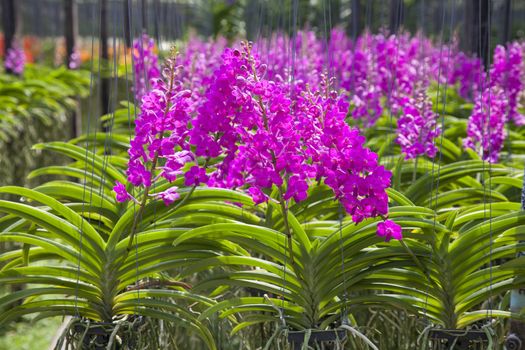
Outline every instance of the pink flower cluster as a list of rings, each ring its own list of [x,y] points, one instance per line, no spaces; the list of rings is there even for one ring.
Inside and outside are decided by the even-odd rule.
[[[218,68],[221,62],[221,56],[225,49],[227,43],[226,39],[219,37],[214,40],[203,41],[196,37],[190,37],[184,49],[177,57],[177,64],[186,68],[180,72],[179,78],[185,89],[192,90],[192,112],[195,112],[199,104],[212,80],[214,71]]]
[[[320,40],[311,32],[300,32],[292,38],[279,34],[252,44],[243,44],[238,47],[227,47],[224,38],[207,42],[191,37],[181,55],[167,59],[161,78],[152,40],[144,35],[134,43],[136,93],[141,102],[141,111],[136,121],[136,132],[129,151],[128,190],[123,183],[115,186],[118,201],[136,200],[130,187],[143,187],[145,193],[169,204],[180,198],[175,185],[162,192],[149,194],[150,187],[160,177],[171,183],[182,178],[186,187],[203,185],[247,191],[256,203],[269,202],[271,191],[278,191],[281,200],[288,204],[305,200],[312,182],[325,183],[356,222],[373,217],[386,217],[388,213],[388,197],[385,190],[390,184],[391,173],[378,163],[377,155],[364,146],[365,140],[359,130],[348,126],[344,118],[350,116],[361,121],[363,126],[371,128],[385,112],[397,119],[397,142],[408,159],[423,155],[434,157],[438,151],[433,141],[441,132],[427,92],[431,81],[457,87],[462,97],[476,104],[470,120],[465,146],[475,149],[487,160],[496,161],[505,136],[504,127],[508,117],[519,122],[519,93],[523,87],[522,49],[517,45],[496,49],[494,64],[488,77],[483,71],[480,60],[461,53],[455,43],[437,46],[422,36],[373,34],[366,33],[353,42],[341,31],[335,28],[327,41]],[[378,226],[378,233],[388,240],[401,238],[401,229],[387,220]]]
[[[195,159],[189,150],[188,137],[189,132],[188,127],[190,116],[188,112],[191,101],[191,91],[184,89],[182,83],[177,79],[182,68],[176,65],[175,59],[166,59],[166,67],[163,71],[164,79],[158,79],[153,88],[142,97],[141,110],[135,121],[135,135],[130,144],[127,174],[129,182],[134,186],[150,187],[156,176],[162,177],[172,183],[182,172],[183,165]],[[155,194],[169,204],[178,198],[172,187],[166,192]],[[131,195],[127,195],[124,187],[115,187],[119,201],[124,201],[130,199]]]
[[[412,159],[425,154],[432,159],[436,155],[437,151],[434,140],[440,135],[441,129],[437,124],[437,114],[433,112],[432,103],[427,94],[429,82],[430,66],[428,57],[419,61],[419,66],[416,73],[415,86],[411,87],[412,92],[406,95],[401,101],[401,114],[397,122],[398,135],[396,141],[401,147],[406,159]]]
[[[239,48],[225,48],[221,56],[207,65],[218,67],[212,72],[200,62],[203,58],[195,54],[168,60],[168,67],[174,67],[142,99],[141,112],[136,121],[136,134],[129,149],[128,181],[134,186],[149,188],[157,178],[162,177],[171,182],[183,175],[186,186],[206,185],[248,191],[256,204],[270,200],[269,193],[274,189],[279,191],[281,200],[299,202],[306,199],[311,181],[323,182],[333,190],[335,196],[356,222],[373,217],[386,217],[388,213],[388,199],[386,188],[390,186],[391,173],[378,163],[377,155],[364,146],[365,139],[358,130],[348,126],[345,121],[349,106],[346,97],[333,90],[333,81],[320,73],[314,89],[309,81],[299,81],[291,86],[289,79],[270,78],[267,67],[254,52],[252,44],[243,43]],[[152,194],[168,204],[178,199],[177,189],[173,187],[165,192]],[[115,189],[119,201],[134,199],[122,184],[116,184]],[[191,69],[196,73],[198,66],[201,77],[197,78],[183,71]],[[188,62],[188,56],[195,65],[182,67],[174,62]]]
[[[135,82],[134,85],[135,101],[141,101],[143,95],[153,88],[155,82],[160,76],[157,56],[155,52],[155,45],[154,40],[150,38],[147,34],[143,34],[140,38],[134,40],[133,45],[133,55],[134,77]]]
[[[331,64],[340,86],[350,93],[351,114],[354,119],[362,120],[365,127],[372,127],[383,112],[383,106],[381,100],[385,95],[381,85],[381,72],[378,68],[378,59],[377,52],[366,48],[372,46],[373,36],[366,34],[359,38],[355,45],[349,41],[343,41],[344,35],[334,30],[333,34],[335,40],[337,38],[346,45],[339,46],[334,43],[334,52]]]
[[[446,83],[450,85],[459,84],[459,95],[463,98],[469,101],[473,101],[480,89],[485,83],[485,79],[484,68],[482,62],[479,58],[469,56],[455,49],[451,55],[455,55],[453,64],[451,69],[448,67],[442,65],[442,69],[447,75]]]
[[[520,95],[523,89],[525,80],[525,65],[523,61],[523,47],[517,43],[510,43],[507,47],[497,46],[494,52],[493,62],[488,73],[480,78],[482,89],[475,94],[475,106],[468,121],[467,132],[467,138],[463,141],[466,147],[476,150],[484,160],[491,162],[497,162],[506,137],[505,124],[511,121],[518,125],[525,125],[525,116],[518,112]]]
[[[330,91],[330,84],[325,83],[319,91],[303,93],[297,104],[299,109],[298,117],[300,124],[297,128],[306,142],[305,146],[307,159],[311,159],[315,170],[314,177],[318,182],[321,178],[334,192],[335,196],[343,205],[347,212],[351,215],[354,222],[359,222],[366,218],[378,216],[386,216],[388,212],[388,197],[385,191],[390,185],[391,173],[378,163],[377,155],[364,146],[365,139],[360,133],[358,129],[350,128],[345,120],[348,109],[348,104],[343,97],[334,91]]]
[[[24,51],[16,42],[13,42],[12,47],[8,49],[5,60],[4,65],[6,69],[14,74],[19,75],[23,73],[25,66],[26,59]]]
[[[455,41],[450,44],[436,45],[422,35],[412,36],[405,33],[394,35],[364,33],[355,41],[348,38],[342,30],[335,28],[330,34],[330,40],[319,39],[310,31],[300,31],[293,37],[276,34],[253,45],[253,52],[265,65],[264,80],[279,86],[280,94],[289,94],[294,101],[307,86],[318,87],[321,83],[321,73],[326,71],[329,76],[334,77],[333,88],[342,90],[350,106],[350,115],[365,127],[372,127],[381,116],[387,113],[397,120],[397,140],[408,159],[422,155],[432,157],[437,153],[434,144],[441,131],[436,125],[437,114],[432,113],[432,105],[427,95],[427,90],[432,80],[451,87],[457,86],[460,95],[468,101],[475,102],[479,93],[489,82],[479,59],[462,53]],[[178,58],[178,63],[186,68],[180,72],[180,80],[185,88],[192,91],[189,113],[195,115],[206,101],[205,95],[214,80],[214,73],[223,63],[221,56],[227,46],[225,40],[204,41],[191,37],[186,48]],[[523,85],[522,48],[514,43],[506,50],[502,47],[496,49],[490,80],[490,86],[496,85],[504,90],[509,101],[508,116],[518,124],[525,120],[518,112],[519,93]],[[146,62],[156,62],[153,52],[153,42],[145,36],[142,40],[142,50],[135,42],[136,52],[145,57],[136,59],[137,67],[142,73],[135,73],[138,77],[159,75],[154,63],[150,73],[145,73]],[[143,91],[146,84],[143,79],[136,87],[136,91]],[[225,181],[214,175],[213,181]],[[227,140],[228,134],[221,139]]]
[[[387,36],[383,34],[372,35],[366,32],[353,43],[341,33],[334,29],[332,36],[338,41],[333,46],[334,53],[330,63],[341,87],[350,92],[351,113],[352,117],[362,121],[365,127],[371,127],[384,112],[384,108],[388,106],[388,113],[398,121],[397,140],[407,158],[414,158],[420,155],[435,156],[437,150],[433,140],[440,135],[441,130],[436,125],[437,115],[432,112],[432,104],[427,96],[427,91],[430,79],[437,80],[441,76],[442,60],[437,58],[437,54],[441,52],[427,39],[420,36],[412,37],[405,34]],[[450,55],[449,63],[454,61],[455,57]]]
[[[432,112],[432,104],[427,95],[427,91],[430,79],[437,79],[441,73],[439,69],[440,60],[436,60],[437,51],[428,40],[420,36],[412,37],[405,34],[387,36],[382,34],[374,35],[367,33],[358,38],[355,44],[342,39],[343,35],[333,32],[343,45],[334,47],[336,53],[331,63],[335,65],[335,71],[342,87],[351,93],[352,116],[363,121],[364,126],[369,127],[374,125],[376,121],[383,113],[384,106],[389,108],[388,113],[397,118],[397,141],[408,159],[425,154],[430,157],[434,157],[437,151],[433,141],[442,132],[436,125],[437,115]]]
[[[464,141],[465,147],[471,148],[479,153],[483,160],[487,160],[490,162],[497,162],[499,158],[499,153],[503,146],[506,134],[505,128],[508,100],[503,90],[496,86],[485,89],[476,99],[474,109],[468,121],[467,132],[467,137]]]
[[[493,63],[490,70],[490,82],[491,86],[497,86],[505,92],[508,100],[508,104],[507,121],[511,120],[518,125],[525,125],[525,116],[518,112],[518,101],[519,95],[524,86],[523,84],[525,71],[524,67],[522,46],[517,43],[512,43],[506,48],[500,45],[496,47],[494,52]]]
[[[403,112],[398,121],[398,136],[396,140],[400,146],[407,159],[415,158],[420,155],[425,154],[432,159],[435,156],[438,150],[433,140],[439,136],[441,131],[437,123],[437,114],[432,111],[432,104],[425,92],[421,90],[416,97],[409,100],[403,107]]]
[[[365,140],[356,129],[352,129],[344,122],[349,105],[334,91],[329,91],[329,84],[325,83],[322,90],[313,92],[308,89],[302,90],[295,86],[296,91],[302,92],[292,101],[285,82],[271,80],[263,78],[267,68],[252,55],[250,45],[245,45],[240,49],[227,49],[223,55],[223,65],[214,73],[215,79],[208,89],[205,99],[194,122],[191,141],[195,146],[197,156],[214,158],[223,155],[223,159],[210,174],[208,185],[231,188],[245,187],[257,204],[269,200],[266,192],[274,186],[281,189],[284,200],[293,199],[298,202],[307,198],[308,183],[313,179],[317,181],[324,180],[352,216],[355,222],[359,222],[365,218],[388,214],[388,199],[385,190],[389,185],[391,174],[378,164],[377,155],[363,146]]]

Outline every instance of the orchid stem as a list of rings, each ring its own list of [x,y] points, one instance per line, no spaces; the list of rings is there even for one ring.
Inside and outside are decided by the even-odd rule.
[[[289,225],[288,216],[288,209],[286,205],[286,201],[284,199],[284,195],[283,191],[282,186],[279,186],[280,203],[283,216],[283,220],[285,229],[285,233],[287,237],[288,241],[288,247],[290,256],[291,264],[292,266],[294,263],[294,259],[292,241],[293,243],[292,237],[292,233]]]

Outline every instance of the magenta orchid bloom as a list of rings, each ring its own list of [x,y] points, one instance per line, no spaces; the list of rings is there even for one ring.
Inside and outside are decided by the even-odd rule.
[[[114,191],[116,195],[116,198],[117,202],[125,202],[131,199],[132,199],[132,197],[127,191],[125,185],[117,181],[116,180],[116,184],[113,188]]]
[[[173,186],[162,192],[157,193],[153,195],[155,197],[163,200],[166,206],[168,206],[180,198],[180,194],[177,192],[178,188],[179,187]]]
[[[402,235],[402,229],[399,225],[394,222],[390,220],[386,220],[383,222],[379,222],[377,225],[377,235],[381,237],[384,237],[385,242],[389,242],[392,239],[398,240],[402,240],[403,236]]]

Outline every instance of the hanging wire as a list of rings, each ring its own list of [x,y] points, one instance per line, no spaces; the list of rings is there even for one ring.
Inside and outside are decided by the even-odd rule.
[[[104,175],[108,166],[112,152],[112,138],[114,119],[114,111],[117,104],[118,84],[118,70],[117,72],[118,58],[120,45],[117,45],[117,11],[113,10],[113,28],[112,43],[113,57],[112,72],[109,68],[111,62],[104,62],[107,66],[107,71],[112,73],[114,77],[114,87],[112,90],[110,84],[109,94],[107,102],[107,109],[109,112],[110,118],[104,122],[106,122],[104,129],[106,130],[104,137],[104,147],[102,165],[102,174]],[[106,177],[102,176],[99,187],[99,191],[98,195],[102,198],[104,185],[106,184]],[[98,228],[100,229],[102,222],[100,219],[98,222]]]
[[[418,49],[419,53],[418,58],[421,62],[425,59],[424,50],[424,45],[425,35],[424,26],[425,0],[421,0],[420,11],[419,29],[418,33],[419,39],[419,47]],[[418,172],[418,161],[421,155],[416,154],[414,162],[414,165],[412,181],[415,182],[417,178]],[[427,64],[424,61],[423,64]]]
[[[327,76],[327,80],[331,77],[330,71],[330,57],[329,50],[330,52],[329,41],[329,35],[327,26],[328,26],[327,18],[326,3],[327,0],[323,0],[322,2],[323,20],[323,26],[326,51],[326,61],[325,68]],[[327,90],[329,87],[329,81],[327,81]]]
[[[280,16],[278,14],[277,19],[275,23],[275,31],[278,34],[274,35],[273,30],[274,32],[274,24],[273,17],[274,19],[273,10],[271,14],[268,10],[269,24],[267,31],[266,50],[267,55],[266,60],[266,61],[268,65],[269,66],[273,64],[270,59],[270,50],[272,43],[273,40],[278,41],[279,31],[279,20]],[[270,7],[270,9],[274,9],[272,8]]]
[[[439,193],[440,177],[442,158],[442,150],[444,137],[445,117],[445,111],[447,100],[446,90],[448,89],[448,80],[445,80],[445,83],[443,99],[443,106],[438,114],[440,114],[441,124],[441,130],[439,150],[439,157],[437,163],[437,174],[435,169],[436,165],[435,156],[432,161],[431,173],[436,180],[436,185],[434,189],[434,182],[430,181],[431,207],[433,203],[433,207],[434,214],[433,221],[432,236],[436,237],[437,215],[437,209]],[[437,91],[436,100],[439,106],[440,101],[441,83],[443,48],[444,43],[443,34],[445,25],[446,11],[445,7],[443,7],[442,16],[442,23],[440,31],[440,56],[438,68]],[[428,304],[430,284],[433,283],[430,271],[426,271],[428,282],[425,294],[425,299],[423,312],[424,318],[427,322],[427,327],[425,331],[430,327],[430,323],[428,319]],[[429,259],[432,263],[433,257],[433,251],[435,247],[435,241],[431,241]],[[451,0],[451,6],[454,12],[455,6],[455,0]],[[449,42],[448,49],[448,58],[451,53],[451,46]],[[450,24],[452,29],[453,17],[452,14]],[[434,147],[436,143],[435,138],[433,141]],[[434,199],[432,198],[434,191],[435,193]],[[437,122],[434,130],[435,131],[437,127]]]
[[[506,106],[506,116],[507,120],[506,127],[507,139],[505,143],[507,150],[507,162],[511,163],[512,159],[512,143],[510,137],[511,132],[510,127],[510,120],[511,122],[510,113],[510,106],[508,103]],[[510,7],[504,11],[509,11],[507,20],[510,22],[505,24],[508,28],[508,30],[506,26],[505,31],[510,30],[512,22],[512,1],[508,0],[511,4],[505,5]],[[509,62],[509,47],[510,41],[503,42],[506,48],[506,62]],[[506,86],[509,76],[509,70],[505,70],[505,84]],[[504,37],[508,40],[510,40],[510,37],[509,33],[505,33]],[[505,91],[507,94],[507,99],[509,98],[510,94],[507,88]],[[489,27],[492,25],[490,23]],[[490,63],[490,57],[489,60]]]
[[[483,62],[487,64],[485,68],[487,71],[486,75],[487,79],[483,79],[480,75],[480,91],[479,100],[481,104],[481,112],[484,116],[484,108],[488,118],[482,118],[481,125],[481,130],[487,130],[488,134],[482,133],[481,138],[481,153],[482,171],[480,175],[483,187],[483,221],[485,222],[487,218],[487,190],[486,163],[485,158],[487,154],[490,156],[492,149],[490,142],[489,141],[488,150],[485,150],[484,145],[487,136],[490,141],[490,129],[485,126],[490,125],[491,110],[490,109],[491,98],[490,79],[490,74],[488,60],[488,49],[488,38],[485,38],[482,28],[482,8],[483,4],[479,2],[478,7],[477,45],[476,44],[478,57],[483,58]],[[489,288],[491,288],[492,282],[492,239],[491,220],[489,223],[490,246],[489,261]],[[492,306],[490,298],[489,298],[485,316],[487,320],[491,312],[490,310]],[[488,105],[485,107],[483,96],[486,88],[488,89]]]
[[[347,282],[345,263],[344,246],[343,235],[342,231],[343,227],[343,220],[344,216],[341,204],[339,202],[338,208],[339,230],[341,262],[341,269],[343,281],[343,306],[341,314],[341,325],[348,325],[348,309],[347,305],[348,301]]]
[[[390,132],[393,138],[392,140],[386,139],[390,142],[394,142],[395,138],[394,123],[394,118],[392,108],[392,92],[396,87],[396,79],[399,55],[400,40],[398,36],[399,36],[399,28],[401,28],[401,23],[397,23],[401,16],[400,14],[401,10],[402,2],[398,0],[396,9],[395,18],[396,25],[395,26],[395,32],[389,35],[394,35],[396,43],[396,48],[394,58],[394,67],[392,67],[392,63],[390,63],[390,70],[392,74],[392,77],[389,84],[387,98],[386,96],[386,101],[388,109],[390,124]],[[390,157],[389,168],[394,168],[394,157]]]
[[[83,245],[83,228],[85,217],[81,214],[80,238],[77,265],[77,274],[75,286],[75,294],[74,301],[75,317],[80,318],[78,310],[78,298],[80,278],[80,268]],[[84,178],[82,198],[82,213],[85,213],[86,198],[87,192],[88,167],[89,143],[89,136],[86,140],[84,159],[85,159],[84,170]],[[93,26],[91,38],[91,58],[92,56],[90,67],[90,92],[89,96],[93,96],[94,86],[94,72],[93,74],[94,66],[94,49],[95,27]],[[90,135],[91,124],[91,120],[93,116],[93,103],[90,103],[88,108],[86,128],[86,135]],[[92,19],[91,23],[96,23],[95,19],[96,17],[95,11],[97,7],[93,7]],[[94,170],[92,167],[90,176],[92,180],[94,176]],[[88,222],[90,222],[90,218],[88,217]],[[91,203],[90,199],[89,203]]]
[[[135,288],[137,296],[134,308],[134,315],[138,314],[138,311],[140,299],[140,291],[138,277],[135,280]],[[133,38],[137,31],[135,28],[135,22],[132,15],[133,13],[131,5],[130,8],[130,37]],[[135,86],[135,82],[137,81],[137,78],[134,67],[135,65],[135,58],[132,50],[131,56],[132,76],[132,86]],[[139,255],[138,250],[138,244],[134,244],[135,252],[135,275],[138,276],[139,274],[139,264],[138,259]],[[138,119],[137,118],[137,110],[136,106],[141,102],[137,101],[135,92],[132,95],[135,108],[133,108],[134,114],[134,120]],[[130,115],[129,112],[129,105],[128,108],[128,123],[130,126],[130,140],[134,132],[133,128],[129,119]],[[133,201],[133,217],[136,217],[138,211],[137,204]],[[140,45],[142,45],[142,30],[139,39]],[[137,235],[133,235],[133,238],[138,241]],[[131,0],[125,0],[128,1],[133,1]],[[129,94],[129,88],[128,91]]]
[[[420,19],[419,26],[419,30],[421,31],[422,35],[423,38],[426,32],[425,27],[426,22],[425,17],[426,1],[424,0],[420,0],[420,16],[419,21]]]
[[[256,15],[257,13],[256,29],[254,39],[255,37],[255,41],[257,44],[260,40],[262,35],[262,26],[264,14],[262,1],[258,0],[257,2],[257,6]],[[258,49],[260,50],[259,46]]]
[[[492,318],[493,300],[492,302],[493,268],[493,262],[492,258],[493,254],[493,242],[492,219],[492,198],[490,198],[489,205],[489,239],[490,241],[489,252],[489,306],[490,318]],[[488,15],[488,25],[486,42],[487,62],[487,67],[490,67],[491,63],[491,39],[492,15],[492,8],[491,3],[492,2],[488,1]],[[492,188],[492,164],[493,163],[489,162],[488,167],[488,180],[489,192]],[[490,126],[491,111],[491,99],[492,97],[491,90],[489,87],[489,94],[488,113],[489,117],[487,122],[488,122]],[[489,126],[488,131],[488,138],[491,139],[491,129]],[[492,146],[489,142],[489,154],[492,153]],[[485,187],[486,181],[484,181],[484,191]],[[489,85],[490,83],[490,77],[489,79]]]
[[[351,59],[352,61],[350,73],[350,89],[349,94],[355,93],[355,88],[354,84],[355,80],[355,53],[357,49],[359,29],[359,18],[360,14],[358,13],[351,16],[352,24],[352,52]],[[361,0],[351,0],[352,4],[351,11],[357,10],[361,6],[353,6],[354,2],[358,2]],[[367,106],[367,110],[369,110],[369,99],[366,99]],[[368,1],[367,3],[367,9],[368,7]],[[334,69],[335,71],[335,66]]]
[[[103,9],[104,4],[102,3],[106,0],[99,0],[99,49],[98,65],[97,69],[98,85],[100,87],[102,83],[102,70],[101,66],[102,56],[101,58],[102,39],[108,39],[106,38],[101,38],[101,31],[103,18],[107,20],[107,16],[102,16],[102,11],[107,10],[107,8]],[[92,180],[95,175],[95,160],[97,156],[97,146],[96,142],[98,129],[97,123],[96,122],[93,132],[92,154],[91,163],[91,172],[90,176]],[[89,199],[88,212],[91,212],[93,205],[93,194],[95,190],[95,186],[91,185],[89,191]],[[78,290],[78,283],[77,281],[75,300],[75,307],[77,310]],[[88,142],[87,140],[86,151],[86,164],[88,160],[89,140]],[[79,279],[80,269],[80,264],[79,262],[77,273]],[[88,129],[87,134],[89,139],[89,120],[92,115],[88,119]],[[102,182],[106,181],[105,180],[104,172],[102,172]],[[83,235],[83,231],[81,228],[81,239]],[[101,222],[98,221],[99,230]],[[94,112],[92,107],[89,112]],[[92,53],[94,46],[92,41]],[[88,179],[86,177],[84,187]],[[93,74],[93,70],[91,70],[91,77]],[[106,157],[105,151],[103,157]],[[87,222],[91,222],[90,218]],[[80,253],[79,259],[80,261],[81,251]],[[91,58],[94,58],[93,53]],[[91,90],[90,97],[93,90]],[[103,63],[107,65],[107,62]]]
[[[341,269],[343,292],[343,299],[341,315],[341,325],[348,325],[348,312],[347,305],[348,301],[347,286],[345,263],[344,244],[342,232],[344,215],[341,203],[338,203],[338,213],[339,229],[338,227],[340,241]],[[331,68],[331,63],[333,59],[331,49],[329,28],[332,28],[331,7],[326,5],[328,0],[324,0],[322,4],[323,10],[324,31],[326,52],[326,61],[325,66],[327,83],[326,86],[326,90],[331,88],[330,80],[333,75]]]
[[[158,30],[157,20],[158,18],[158,13],[157,15],[158,7],[154,5],[158,2],[156,1],[158,0],[153,0],[154,4],[153,11],[154,11],[153,16],[155,20],[154,23],[155,23],[154,28],[154,42],[156,42],[157,50],[160,54],[161,43],[160,38],[160,34]],[[152,220],[153,224],[153,229],[157,228],[156,227],[157,213],[157,209],[155,205],[153,208],[153,216]],[[152,184],[153,193],[157,192],[156,191],[156,181],[153,181]],[[136,240],[136,249],[138,249],[138,237],[134,237]],[[147,82],[149,89],[149,81],[148,77],[145,77]],[[146,76],[146,69],[144,69],[144,73]],[[138,281],[138,271],[137,274],[136,278]],[[165,103],[169,104],[169,100]],[[161,63],[159,62],[159,64],[163,64]],[[158,68],[162,69],[161,67]]]
[[[157,44],[160,48],[160,39],[159,24],[160,20],[159,13],[159,0],[153,0],[153,12],[154,22],[153,20],[154,26],[154,36],[157,42]]]
[[[491,112],[490,108],[491,100],[491,91],[490,87],[491,83],[490,73],[487,71],[486,87],[482,81],[480,89],[481,113],[487,116],[487,118],[482,118],[481,125],[482,130],[487,130],[487,136],[483,131],[481,137],[481,152],[482,172],[480,176],[483,188],[483,221],[485,222],[487,218],[487,203],[488,199],[487,192],[487,175],[485,171],[487,167],[485,159],[486,155],[490,156],[492,148],[489,140],[487,151],[484,146],[487,137],[490,141],[490,131],[487,125],[490,125]],[[486,51],[484,47],[484,37],[481,30],[482,24],[481,8],[482,6],[480,3],[478,13],[479,50],[479,56],[484,57]],[[486,107],[483,99],[484,91],[487,87],[488,101]],[[489,316],[489,307],[487,307],[486,316],[487,320]],[[489,265],[491,265],[491,254],[489,254],[490,258],[489,261]],[[489,70],[489,65],[484,68]],[[492,242],[492,237],[489,238]],[[489,278],[491,278],[490,273]],[[488,303],[490,303],[489,299]]]
[[[145,0],[140,0],[140,12],[141,20],[142,32],[147,33],[148,22],[147,3],[149,1]]]
[[[127,58],[128,51],[126,47],[123,54],[124,56],[124,68],[126,99],[128,102],[127,111],[128,137],[130,143],[132,139],[133,129],[132,125],[130,107],[129,103],[134,102],[134,94],[130,94],[131,87],[129,82],[128,71],[128,56]],[[132,40],[133,42],[132,31],[131,27],[133,22],[132,17],[132,9],[130,5],[130,0],[125,0],[128,4],[127,9],[128,13],[123,15],[127,15],[129,19],[128,28],[124,27],[122,32],[123,36],[129,35],[131,42],[131,51],[133,49]],[[136,276],[138,276],[139,271],[138,268],[138,249],[139,248],[135,247],[135,259],[136,257],[135,270]],[[132,71],[131,77],[134,82],[134,75],[133,62],[134,60],[132,51],[131,52],[130,56]],[[136,204],[134,201],[130,201],[133,208],[133,216],[137,215],[136,214]],[[134,307],[134,313],[137,313],[137,304]],[[138,280],[136,277],[135,282],[135,286],[139,285],[138,284]],[[141,292],[137,289],[137,296]],[[135,118],[136,116],[136,112],[134,107]]]
[[[294,99],[295,95],[294,93],[295,89],[294,82],[295,84],[295,67],[296,61],[297,39],[297,29],[298,7],[298,0],[292,0],[293,4],[292,6],[292,10],[290,13],[291,17],[289,25],[293,26],[292,27],[291,44],[291,54],[290,85],[292,88],[292,93],[291,98]]]
[[[366,17],[365,22],[365,28],[369,31],[373,30],[372,29],[371,27],[373,6],[373,0],[368,0],[370,1],[366,1],[365,14]],[[356,1],[361,1],[359,0],[353,0]]]
[[[294,71],[296,52],[296,22],[298,14],[298,5],[297,0],[293,0],[293,7],[291,12],[293,12],[293,24],[291,56],[292,57],[291,66],[290,72],[291,72],[290,80],[291,92],[291,99],[294,96],[292,91],[295,90],[294,86],[295,80]],[[288,247],[289,239],[285,239],[285,256],[284,260],[283,283],[283,294],[281,302],[280,311],[280,316],[282,324],[286,327],[286,316],[284,310],[284,304],[285,298],[284,293],[288,284],[286,279],[287,275],[287,268],[288,262],[287,256],[288,249],[292,255],[293,253],[292,246]],[[283,217],[283,221],[288,219],[284,217],[288,215],[288,207],[287,204],[282,213]],[[294,263],[294,257],[290,255],[290,264],[293,265]],[[291,114],[294,111],[290,110]],[[287,234],[291,234],[289,231]]]
[[[98,79],[97,84],[99,88],[102,86],[102,70],[101,63],[102,59],[101,55],[102,49],[102,41],[101,35],[102,21],[103,17],[108,18],[102,15],[103,8],[105,0],[99,0],[99,53],[97,69],[97,77]],[[97,146],[96,142],[98,130],[98,123],[96,123],[93,132],[93,140],[94,140],[92,149],[91,170],[91,178],[93,178],[95,173],[95,162],[97,150]],[[90,186],[89,204],[88,211],[91,211],[92,207],[93,198],[94,186]],[[102,174],[102,178],[104,178],[104,174]],[[102,109],[104,107],[101,105]]]

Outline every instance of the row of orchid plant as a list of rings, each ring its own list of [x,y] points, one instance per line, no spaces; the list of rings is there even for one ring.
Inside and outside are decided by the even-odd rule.
[[[164,327],[177,325],[199,335],[209,348],[241,348],[234,338],[227,338],[228,346],[220,343],[222,331],[214,335],[211,328],[217,314],[232,334],[262,322],[260,343],[269,348],[288,331],[342,329],[371,336],[383,350],[429,342],[398,337],[398,327],[381,331],[384,322],[377,318],[369,329],[361,328],[376,311],[394,310],[411,322],[426,320],[424,325],[400,326],[415,334],[430,323],[447,329],[464,328],[489,320],[493,326],[504,316],[523,320],[523,313],[508,312],[505,293],[523,284],[524,276],[515,252],[523,250],[525,216],[518,209],[523,172],[509,164],[486,166],[486,151],[494,151],[492,133],[509,122],[519,123],[522,62],[516,59],[523,51],[517,43],[497,49],[493,65],[485,74],[479,60],[459,52],[455,45],[435,45],[421,36],[365,34],[354,42],[335,29],[327,42],[306,31],[292,38],[281,35],[251,43],[230,46],[225,40],[189,40],[178,55],[173,51],[160,67],[153,39],[144,36],[133,43],[136,103],[101,118],[109,132],[35,146],[36,150],[51,151],[75,159],[69,165],[40,168],[29,176],[66,176],[80,181],[56,179],[33,189],[11,186],[0,188],[0,193],[22,196],[24,201],[0,201],[0,242],[16,242],[14,250],[0,254],[0,283],[28,283],[28,288],[0,297],[0,307],[11,307],[0,315],[0,327],[22,315],[39,313],[39,317],[75,315],[68,329],[76,330],[79,324],[109,325],[112,339],[125,339],[123,329],[151,331],[187,335]],[[434,95],[436,88],[445,98],[452,88],[472,109],[468,129],[460,130],[475,149],[462,153],[460,140],[450,138],[449,122],[456,123],[456,117],[438,119],[444,102]],[[382,149],[392,145],[381,137],[364,135],[395,132],[383,127],[386,120],[397,126],[392,165]],[[129,141],[129,119],[135,113],[135,131]],[[386,347],[392,339],[401,343]],[[150,339],[163,340],[155,333]]]
[[[18,40],[13,40],[11,47],[7,50],[4,61],[4,67],[6,72],[19,76],[23,75],[27,62],[32,63],[33,59],[31,55],[27,50],[22,48]],[[81,56],[79,51],[76,47],[68,59],[67,68],[74,70],[79,69],[82,63]],[[60,59],[57,61],[62,61],[63,57],[57,57]]]
[[[335,80],[320,72],[317,85],[308,82],[277,78],[260,57],[256,45],[243,42],[239,47],[227,48],[222,42],[208,46],[208,50],[223,52],[210,56],[218,59],[214,62],[202,62],[209,56],[200,54],[195,49],[189,63],[187,57],[174,56],[167,59],[160,78],[152,52],[152,41],[146,37],[136,43],[135,72],[137,80],[136,93],[141,99],[141,111],[135,122],[135,133],[129,152],[128,181],[134,188],[141,187],[142,199],[138,200],[120,183],[114,187],[119,201],[134,199],[144,208],[152,184],[158,176],[171,182],[184,172],[185,185],[194,188],[202,184],[213,187],[247,190],[256,204],[266,202],[272,189],[278,189],[281,207],[286,210],[292,200],[297,203],[307,198],[307,191],[311,182],[323,182],[333,190],[335,196],[357,223],[367,218],[388,215],[388,197],[385,190],[390,186],[391,173],[378,163],[377,155],[364,146],[365,139],[357,128],[351,128],[345,121],[349,108],[348,98],[334,88]],[[401,227],[386,219],[378,228],[379,235],[401,239]],[[177,187],[173,186],[152,196],[163,199],[167,206],[178,199]],[[199,74],[191,69],[198,67]]]
[[[135,135],[131,143],[127,175],[130,186],[115,184],[118,201],[133,199],[143,205],[151,196],[161,199],[168,205],[180,198],[176,186],[150,196],[151,185],[159,176],[171,182],[184,173],[186,187],[207,186],[246,190],[257,204],[267,201],[273,188],[278,189],[284,210],[292,200],[297,203],[305,199],[310,182],[322,182],[329,186],[356,223],[368,218],[388,215],[388,197],[385,191],[391,184],[391,173],[379,164],[377,155],[364,146],[365,139],[358,128],[348,126],[347,116],[360,121],[363,128],[372,128],[379,117],[387,113],[397,122],[397,141],[407,160],[425,155],[433,159],[437,153],[436,139],[442,132],[428,92],[431,83],[457,87],[460,97],[475,104],[468,122],[464,145],[477,151],[484,160],[496,162],[505,138],[505,126],[509,121],[521,126],[525,119],[518,111],[524,79],[523,46],[517,43],[497,47],[489,71],[485,72],[479,59],[465,54],[458,49],[456,43],[436,45],[423,36],[371,34],[366,33],[354,42],[338,29],[333,29],[329,40],[318,39],[313,32],[300,32],[292,38],[277,34],[257,42],[228,47],[225,40],[205,41],[191,38],[182,54],[169,56],[160,70],[153,40],[146,35],[134,42],[135,97],[142,110],[136,119]],[[401,228],[387,219],[379,228],[378,234],[401,239]],[[141,199],[134,199],[138,188],[144,189]]]

